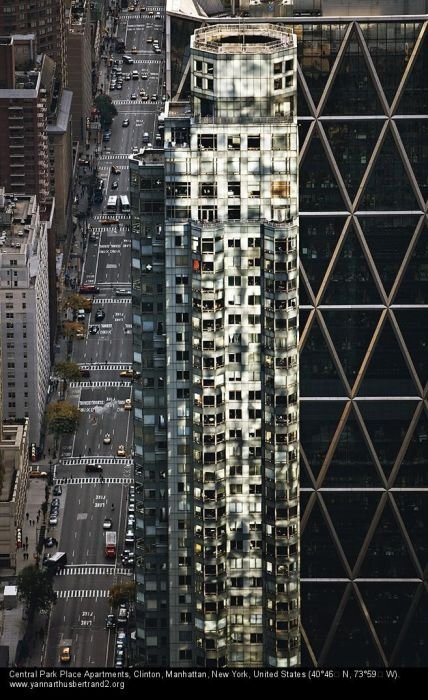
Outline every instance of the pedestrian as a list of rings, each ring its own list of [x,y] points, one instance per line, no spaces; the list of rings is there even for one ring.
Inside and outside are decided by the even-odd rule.
[[[40,516],[38,515],[37,514],[36,521],[38,524],[39,522]]]
[[[39,508],[37,515],[40,517],[41,513],[41,511]]]
[[[25,537],[25,542],[28,543],[28,536]]]
[[[26,516],[27,521],[29,518],[29,514],[27,511]]]

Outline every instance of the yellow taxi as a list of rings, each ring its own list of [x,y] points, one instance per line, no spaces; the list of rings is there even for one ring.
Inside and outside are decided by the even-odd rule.
[[[63,663],[69,663],[71,660],[71,647],[69,646],[64,646],[66,647],[62,647],[60,654],[60,661]]]

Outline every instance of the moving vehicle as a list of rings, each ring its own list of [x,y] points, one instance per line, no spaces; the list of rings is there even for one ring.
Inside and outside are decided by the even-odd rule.
[[[122,122],[122,127],[128,127],[130,123],[130,119],[129,118],[125,118]]]
[[[95,320],[97,321],[101,321],[104,320],[105,316],[105,311],[102,309],[97,309],[95,316]]]
[[[118,197],[115,195],[110,195],[108,198],[107,207],[107,211],[112,211],[116,212],[117,208]]]
[[[94,202],[96,203],[100,203],[103,201],[104,195],[103,187],[97,186],[97,187],[94,192]]]
[[[111,167],[111,173],[119,175],[121,172],[121,170],[117,167],[113,165]]]
[[[103,439],[103,444],[108,445],[111,443],[111,435],[108,433],[106,433]]]
[[[116,296],[131,296],[132,294],[131,290],[130,289],[120,288],[118,289],[116,289],[115,292]]]
[[[119,445],[117,449],[117,456],[122,457],[126,456],[126,451],[124,445]]]
[[[123,377],[132,378],[134,377],[134,372],[131,368],[129,369],[122,370],[119,372],[119,376]]]
[[[106,628],[108,629],[115,628],[116,626],[116,618],[114,614],[111,613],[107,615],[106,620]]]
[[[127,195],[121,195],[119,199],[120,209],[121,213],[130,213],[130,204]]]
[[[134,62],[133,58],[132,57],[127,55],[123,55],[123,63],[128,64],[133,64]]]
[[[103,524],[103,529],[106,530],[111,530],[113,524],[111,518],[105,518]]]
[[[119,184],[117,180],[113,180],[111,184],[111,189],[113,190],[118,189],[118,186]]]
[[[92,284],[84,284],[79,287],[79,293],[82,294],[92,294],[99,293],[100,289],[96,285]]]
[[[97,472],[95,473],[103,472],[103,467],[97,464],[93,463],[86,463],[85,468],[85,472],[89,473],[90,472]]]
[[[98,325],[91,325],[89,328],[89,333],[92,335],[94,335],[98,333],[100,329]]]
[[[67,556],[66,552],[58,551],[43,562],[49,572],[54,575],[60,570],[64,568],[67,564]]]
[[[35,470],[31,470],[29,474],[29,477],[32,478],[46,478],[48,475],[49,474],[45,471]]]
[[[36,462],[38,458],[39,454],[39,450],[36,443],[31,443],[30,448],[30,461],[32,462]]]
[[[69,663],[71,660],[71,646],[69,645],[70,646],[65,646],[61,647],[60,654],[60,662],[65,663]]]
[[[106,558],[116,558],[116,553],[117,533],[114,531],[106,531],[105,536],[105,548],[104,552]]]
[[[120,628],[121,627],[125,626],[128,620],[128,611],[125,605],[121,605],[119,608],[117,619],[117,624]]]

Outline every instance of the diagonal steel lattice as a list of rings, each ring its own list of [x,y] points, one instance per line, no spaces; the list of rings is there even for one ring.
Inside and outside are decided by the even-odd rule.
[[[335,52],[326,41],[318,49],[305,32],[305,25],[298,25],[299,41],[301,224],[301,293],[300,344],[302,360],[301,381],[308,366],[319,377],[321,364],[332,388],[321,396],[302,389],[301,415],[302,529],[302,663],[307,665],[420,666],[428,664],[428,643],[424,626],[428,617],[427,549],[426,540],[428,483],[428,359],[419,361],[421,347],[428,351],[428,298],[419,298],[420,278],[414,288],[415,298],[404,304],[399,292],[411,284],[415,261],[428,260],[427,189],[423,171],[428,169],[427,149],[422,142],[419,149],[406,143],[410,112],[399,113],[418,63],[428,64],[427,21],[409,23],[409,41],[404,43],[403,69],[396,72],[396,87],[384,87],[385,71],[363,24],[351,19],[341,24],[342,37]],[[386,273],[376,259],[376,245],[368,232],[368,217],[389,215],[404,218],[412,228]],[[370,116],[333,111],[339,84],[349,86],[353,78],[347,68],[350,55],[358,56],[362,79],[358,86],[377,107],[369,127]],[[358,138],[371,131],[372,147],[366,163],[362,157],[358,183],[347,171],[343,154],[334,143],[335,131],[346,126]],[[367,388],[378,370],[382,353],[395,359],[403,389],[397,396],[367,394]],[[396,421],[397,443],[385,445],[380,414],[399,403],[407,417]],[[392,152],[395,172],[400,174],[396,205],[387,213],[382,181],[390,176],[385,165]],[[311,428],[329,407],[334,406],[335,418],[316,446]],[[365,320],[366,333],[356,334],[354,346],[345,325],[354,313]],[[403,319],[417,312],[418,352],[414,350]],[[340,287],[356,286],[354,303],[348,306],[340,298]],[[315,222],[330,221],[329,241],[320,241]],[[357,440],[362,457],[359,464],[348,451]],[[343,329],[332,323],[338,308],[343,315]],[[331,246],[322,267],[319,254],[321,246]],[[377,423],[368,410],[369,402],[380,411]],[[320,204],[311,206],[311,186],[316,192]],[[319,163],[329,174],[324,181],[316,168]],[[344,477],[343,470],[354,461],[355,470]],[[428,88],[422,99],[428,119]]]

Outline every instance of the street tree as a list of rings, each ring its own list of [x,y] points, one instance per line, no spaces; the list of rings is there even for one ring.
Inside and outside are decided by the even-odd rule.
[[[24,604],[29,622],[33,620],[37,612],[41,612],[48,611],[52,604],[56,603],[57,595],[53,589],[52,579],[47,570],[42,570],[32,564],[23,569],[17,577],[17,581],[18,597]]]
[[[66,401],[58,401],[48,404],[46,411],[46,415],[48,427],[50,431],[57,439],[60,435],[73,433],[77,429],[81,415],[81,411],[74,405]]]
[[[92,308],[92,300],[80,294],[75,293],[68,296],[65,301],[65,308],[69,308],[76,311],[79,309],[83,309],[86,311],[90,311]]]
[[[110,96],[105,94],[100,94],[95,98],[94,102],[97,109],[100,115],[100,120],[102,128],[110,126],[114,118],[117,114],[117,110]]]
[[[117,607],[123,602],[131,602],[135,597],[135,583],[130,581],[129,582],[121,583],[115,585],[110,589],[108,598],[110,603],[113,607]]]
[[[71,361],[63,361],[56,364],[54,368],[55,374],[62,378],[68,381],[78,381],[81,377],[79,364]]]
[[[78,333],[85,333],[85,326],[79,322],[71,321],[65,321],[63,324],[63,330],[66,337],[70,339],[74,338]]]

